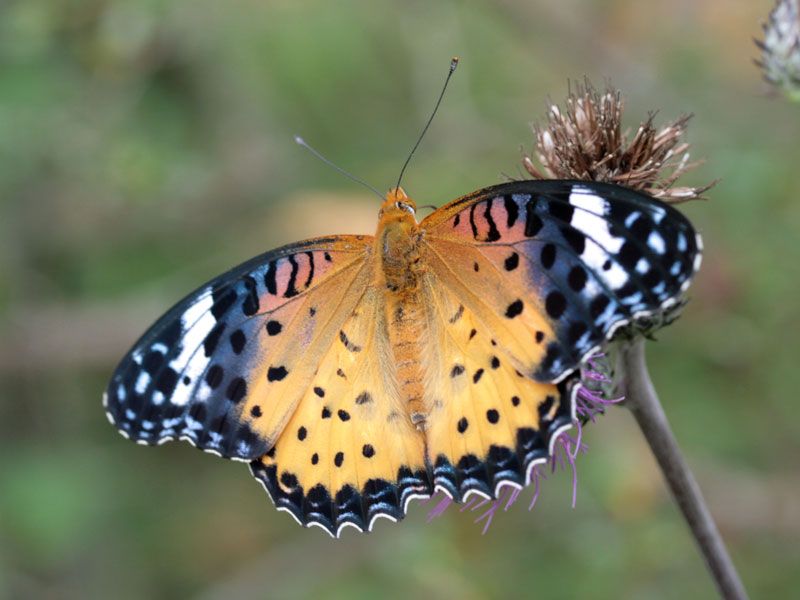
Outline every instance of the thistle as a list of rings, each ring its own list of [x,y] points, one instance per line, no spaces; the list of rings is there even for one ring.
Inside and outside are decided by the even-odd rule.
[[[646,193],[667,202],[675,203],[702,198],[702,194],[713,186],[714,182],[701,187],[675,186],[676,180],[701,163],[690,161],[689,144],[682,140],[692,115],[684,115],[658,128],[654,125],[655,113],[651,113],[641,122],[632,138],[623,130],[622,119],[624,104],[622,93],[609,87],[601,94],[588,81],[569,92],[563,109],[552,103],[547,110],[546,126],[534,124],[535,154],[541,166],[537,167],[529,155],[523,157],[523,167],[535,179],[577,179],[620,184]]]

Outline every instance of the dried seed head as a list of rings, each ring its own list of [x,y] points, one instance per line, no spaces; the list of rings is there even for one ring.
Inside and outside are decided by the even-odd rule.
[[[690,116],[684,116],[657,130],[653,124],[654,114],[641,124],[629,143],[627,133],[622,130],[623,100],[619,91],[609,88],[601,94],[587,81],[582,85],[578,84],[569,94],[563,112],[552,102],[547,111],[547,122],[545,126],[534,125],[536,140],[535,156],[542,167],[537,167],[528,155],[523,156],[523,166],[534,179],[577,179],[617,183],[641,190],[668,202],[679,202],[699,198],[712,184],[701,187],[674,187],[676,180],[699,163],[689,162],[688,143],[681,141]]]
[[[800,11],[798,7],[798,0],[778,0],[770,14],[767,22],[762,25],[764,32],[764,41],[754,41],[761,51],[761,59],[755,62],[761,68],[765,79],[770,83],[784,90],[791,99],[800,100]]]

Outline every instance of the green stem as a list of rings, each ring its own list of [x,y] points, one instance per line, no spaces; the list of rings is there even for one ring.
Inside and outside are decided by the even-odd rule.
[[[727,599],[743,600],[747,598],[747,594],[693,475],[681,453],[650,378],[645,359],[644,340],[640,338],[628,344],[623,344],[619,358],[622,369],[625,404],[632,412],[660,467],[673,496],[691,531],[721,596]]]

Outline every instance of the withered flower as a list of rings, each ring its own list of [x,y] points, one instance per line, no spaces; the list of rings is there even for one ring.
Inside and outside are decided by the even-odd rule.
[[[536,166],[530,156],[524,155],[523,166],[534,179],[577,179],[621,184],[642,191],[667,202],[675,203],[700,198],[714,183],[700,187],[674,186],[676,180],[700,163],[689,161],[689,144],[681,139],[685,132],[691,115],[684,115],[657,130],[654,124],[655,113],[651,113],[639,126],[631,140],[621,124],[624,102],[620,92],[609,87],[601,94],[587,81],[570,91],[563,110],[553,103],[548,107],[545,126],[535,124],[533,128],[536,137],[535,154],[541,167]]]

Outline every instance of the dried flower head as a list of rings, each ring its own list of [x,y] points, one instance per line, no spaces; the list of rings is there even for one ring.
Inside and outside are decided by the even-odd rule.
[[[761,67],[765,79],[770,83],[782,89],[794,100],[800,100],[800,10],[798,6],[798,0],[778,0],[770,14],[767,22],[762,25],[764,32],[764,41],[755,40],[756,44],[762,52],[761,59],[756,61],[757,65]]]
[[[569,94],[563,111],[553,103],[548,109],[546,126],[533,125],[536,138],[536,157],[541,165],[538,169],[529,155],[523,157],[523,166],[534,179],[577,179],[617,183],[642,191],[668,202],[680,202],[700,198],[714,183],[701,187],[674,187],[676,180],[699,163],[689,161],[689,144],[681,140],[691,115],[683,116],[659,129],[654,126],[654,113],[641,123],[631,141],[622,128],[623,100],[620,91],[609,88],[601,94],[587,81],[582,85],[578,84]]]

